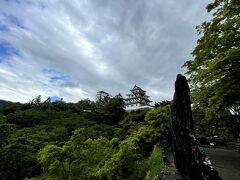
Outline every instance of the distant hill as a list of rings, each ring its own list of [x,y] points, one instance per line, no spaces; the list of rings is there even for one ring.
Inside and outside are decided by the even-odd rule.
[[[0,99],[0,105],[2,105],[12,103],[12,102]]]

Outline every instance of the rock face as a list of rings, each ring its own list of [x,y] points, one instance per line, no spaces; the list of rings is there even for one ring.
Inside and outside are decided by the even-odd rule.
[[[190,93],[189,87],[187,81],[185,77],[179,74],[175,83],[175,91],[174,98],[171,105],[171,123],[173,138],[174,160],[176,168],[182,173],[188,176],[192,179],[201,179],[201,173],[199,169],[198,156],[198,147],[196,139],[195,139],[193,123],[191,110]]]
[[[179,74],[175,83],[175,91],[174,98],[171,104],[171,127],[173,139],[174,161],[177,170],[181,173],[187,176],[192,180],[213,179],[220,179],[217,172],[210,165],[205,162],[205,158],[199,150],[197,141],[195,136],[192,117],[190,97],[190,90],[187,81],[185,77]]]

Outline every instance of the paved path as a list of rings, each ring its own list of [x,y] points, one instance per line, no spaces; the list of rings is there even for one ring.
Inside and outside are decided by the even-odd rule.
[[[213,166],[219,173],[219,174],[223,179],[224,180],[240,180],[240,153],[233,150],[224,149],[218,148],[203,148],[201,147],[200,149],[204,150],[209,158]]]

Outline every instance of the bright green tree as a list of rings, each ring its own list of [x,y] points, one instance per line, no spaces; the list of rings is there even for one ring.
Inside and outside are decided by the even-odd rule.
[[[189,79],[193,89],[192,91],[192,95],[195,107],[202,107],[208,117],[220,117],[226,114],[226,110],[234,112],[236,114],[240,114],[240,15],[240,0],[213,0],[215,2],[208,4],[207,9],[213,16],[211,20],[203,23],[196,28],[201,38],[197,41],[197,45],[192,53],[194,58],[193,60],[188,61],[183,65],[188,68],[187,74],[190,74]]]
[[[84,129],[76,130],[74,134],[69,141],[66,142],[64,146],[60,147],[53,145],[48,145],[41,150],[39,154],[39,160],[42,166],[44,171],[43,176],[44,179],[55,179],[59,180],[72,179],[96,179],[96,173],[101,166],[102,166],[108,161],[109,157],[113,154],[114,150],[112,146],[113,141],[109,141],[107,138],[101,137],[94,139],[87,138],[85,135],[86,131]]]
[[[159,146],[155,145],[153,150],[147,162],[149,169],[149,170],[146,175],[145,179],[148,180],[152,180],[158,175],[160,171],[164,171],[165,170],[165,166],[163,158],[163,152],[161,148]]]
[[[152,129],[146,126],[142,126],[131,134],[128,138],[124,140],[120,143],[119,148],[104,165],[98,170],[96,174],[98,179],[130,179],[128,180],[137,179],[143,179],[145,176],[148,169],[146,165],[146,159],[144,158],[144,154],[149,147],[148,144],[152,143],[156,138],[154,134]]]
[[[162,101],[164,102],[160,102],[159,106],[150,111],[148,111],[145,117],[145,119],[148,123],[150,128],[154,130],[154,132],[158,138],[159,142],[163,148],[165,148],[169,147],[171,142],[170,127],[170,102],[166,103],[166,101]]]

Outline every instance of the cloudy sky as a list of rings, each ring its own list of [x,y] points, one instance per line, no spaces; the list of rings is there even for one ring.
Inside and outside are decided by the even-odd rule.
[[[88,98],[94,100],[97,91],[102,90],[114,95],[120,92],[123,96],[136,84],[146,90],[152,101],[171,99],[173,95],[173,86],[177,74],[185,72],[181,67],[185,61],[191,58],[190,54],[196,44],[197,36],[195,26],[210,18],[205,9],[205,7],[211,0],[88,0],[0,0],[0,99],[25,102],[37,95],[41,95],[45,98],[50,96],[55,97],[61,97],[66,101],[71,101],[75,102],[81,99]]]

